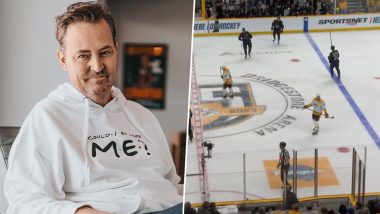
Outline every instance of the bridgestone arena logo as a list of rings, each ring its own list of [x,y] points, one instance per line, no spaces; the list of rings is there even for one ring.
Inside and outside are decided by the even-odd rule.
[[[266,136],[279,131],[290,126],[297,119],[295,115],[297,114],[298,110],[303,108],[305,102],[303,96],[294,88],[277,80],[254,74],[246,74],[239,77],[235,77],[233,88],[235,97],[232,99],[222,99],[223,93],[219,84],[199,84],[202,110],[202,124],[207,138],[213,138],[239,134],[247,132],[253,132],[260,136]],[[216,80],[209,76],[207,82],[212,82]]]
[[[318,24],[320,25],[331,24],[351,24],[366,23],[368,19],[369,18],[343,18],[339,19],[325,19],[319,20]]]

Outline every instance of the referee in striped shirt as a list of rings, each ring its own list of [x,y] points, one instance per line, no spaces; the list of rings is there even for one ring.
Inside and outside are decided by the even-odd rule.
[[[289,184],[287,179],[288,177],[288,172],[290,164],[289,163],[290,157],[289,153],[287,149],[285,149],[286,145],[286,143],[284,142],[280,142],[280,147],[281,151],[279,154],[279,161],[277,167],[278,170],[280,167],[281,175],[281,179],[283,184],[285,183],[284,180],[285,178],[286,182],[286,186]]]

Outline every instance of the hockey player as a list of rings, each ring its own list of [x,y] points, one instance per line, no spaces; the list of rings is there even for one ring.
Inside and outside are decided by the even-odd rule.
[[[229,97],[231,98],[235,97],[234,96],[232,88],[233,81],[231,76],[230,71],[226,66],[221,66],[222,74],[221,72],[221,77],[223,80],[223,98],[227,98],[227,90],[226,90],[228,87],[230,92]]]
[[[284,28],[284,26],[282,20],[280,20],[280,16],[278,16],[277,19],[272,22],[271,30],[273,31],[273,42],[275,42],[276,38],[276,34],[277,36],[278,45],[279,45],[280,39],[280,33],[282,33]]]
[[[324,111],[324,114],[325,118],[329,118],[329,114],[328,114],[324,100],[322,100],[320,94],[317,94],[315,98],[312,101],[312,102],[306,105],[304,105],[305,110],[306,109],[312,106],[313,106],[313,110],[312,117],[314,124],[313,132],[312,133],[313,135],[318,133],[319,129],[319,125],[318,122]]]
[[[248,48],[248,54],[250,58],[251,56],[252,43],[251,42],[252,34],[247,31],[245,31],[245,28],[242,28],[242,31],[239,36],[238,39],[243,42],[243,47],[245,55],[245,58],[247,58],[247,46]]]
[[[330,65],[330,69],[331,77],[333,77],[333,71],[334,67],[336,69],[338,74],[338,78],[340,79],[340,75],[339,62],[339,54],[338,50],[335,49],[335,46],[332,45],[331,47],[331,51],[328,57],[328,58]]]

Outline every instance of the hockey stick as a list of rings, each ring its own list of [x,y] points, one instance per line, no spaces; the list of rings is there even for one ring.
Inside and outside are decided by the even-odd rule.
[[[329,31],[330,39],[330,48],[332,46],[332,42],[331,29],[332,29],[331,27]]]
[[[334,116],[330,116],[326,118],[330,119],[334,119],[336,117]],[[307,110],[312,111],[314,110],[307,108],[306,107]],[[321,116],[325,116],[324,112],[323,114],[322,112]]]

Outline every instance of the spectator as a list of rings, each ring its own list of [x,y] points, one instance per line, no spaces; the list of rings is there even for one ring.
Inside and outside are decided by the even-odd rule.
[[[219,13],[220,15],[223,9],[223,5],[224,5],[223,1],[218,0],[215,2],[216,12],[216,17],[218,20]]]
[[[315,0],[313,2],[313,15],[317,15],[318,6],[318,2],[319,1]]]
[[[265,214],[265,207],[260,207],[257,212],[257,214]]]
[[[212,16],[213,8],[213,4],[211,0],[207,0],[206,3],[206,13],[207,17],[205,18],[211,18]]]
[[[347,214],[347,207],[343,204],[342,203],[339,207],[338,212],[340,214]]]
[[[338,6],[340,13],[345,14],[348,12],[347,9],[348,5],[347,7],[347,1],[345,0],[340,0],[338,4]]]
[[[251,210],[250,212],[245,204],[241,204],[239,207],[238,212],[240,214],[251,214]]]
[[[299,210],[299,204],[297,203],[295,204],[293,204],[290,211],[287,213],[292,214],[301,214],[301,212]]]
[[[358,214],[370,214],[369,210],[367,206],[363,206],[358,212]]]
[[[219,214],[221,213],[217,210],[215,202],[211,202],[210,205],[210,210],[211,214]]]
[[[206,202],[203,202],[202,207],[197,210],[197,214],[211,214],[210,209],[210,203],[208,201],[204,201]]]
[[[380,202],[378,201],[374,206],[374,212],[372,213],[380,213]]]
[[[196,214],[196,212],[194,208],[192,208],[192,206],[190,202],[186,202],[185,205],[184,214]]]
[[[287,188],[286,193],[286,209],[291,209],[294,204],[298,204],[299,202],[299,201],[296,194],[295,193],[291,191],[291,185],[287,185],[286,190]]]
[[[314,205],[311,204],[307,205],[305,213],[304,211],[303,214],[318,214],[318,211],[314,210],[313,211],[313,206]]]
[[[367,204],[368,204],[368,207],[371,214],[378,213],[380,213],[380,212],[375,209],[380,206],[379,202],[380,202],[378,199],[374,199],[376,200],[369,200]]]
[[[355,213],[356,213],[360,212],[358,211],[362,209],[363,205],[360,201],[357,201],[355,204]]]
[[[269,214],[281,214],[285,211],[282,210],[282,205],[280,204],[276,204],[275,208],[276,209]]]
[[[350,214],[354,214],[355,213],[355,209],[353,207],[349,207],[348,209],[347,207],[347,213]]]
[[[321,214],[328,214],[329,211],[328,210],[326,207],[321,207]]]

